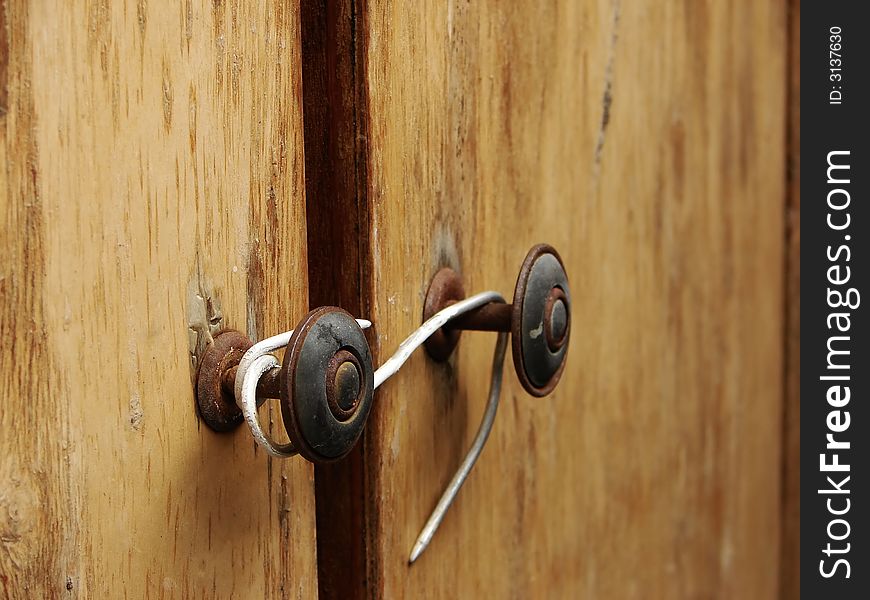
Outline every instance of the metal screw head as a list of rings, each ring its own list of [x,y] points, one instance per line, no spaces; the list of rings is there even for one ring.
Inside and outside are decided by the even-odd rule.
[[[560,257],[553,247],[545,244],[540,244],[533,247],[526,256],[517,281],[513,298],[512,345],[515,369],[522,385],[533,396],[545,396],[554,389],[560,378],[564,368],[570,334],[570,321],[571,303],[567,275]]]
[[[567,304],[564,291],[558,287],[554,287],[551,291],[544,309],[544,332],[549,350],[556,353],[566,342],[570,323]]]
[[[352,417],[355,409],[362,398],[364,390],[362,386],[363,381],[362,368],[358,360],[351,351],[343,349],[337,352],[329,361],[326,372],[326,384],[327,400],[333,415],[340,421],[344,422]]]
[[[285,352],[283,365],[285,381],[281,389],[282,416],[286,430],[294,446],[302,456],[313,462],[331,462],[344,457],[353,447],[361,434],[371,407],[374,389],[374,371],[369,347],[362,330],[350,314],[338,307],[321,307],[310,312],[296,327]]]

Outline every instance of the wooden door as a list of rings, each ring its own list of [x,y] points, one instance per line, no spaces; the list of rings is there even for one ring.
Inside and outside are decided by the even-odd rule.
[[[236,327],[257,338],[292,327],[307,309],[306,229],[301,101],[300,28],[298,8],[284,2],[31,2],[12,0],[0,3],[0,121],[2,176],[0,304],[0,397],[0,595],[7,597],[316,597],[315,519],[312,466],[303,460],[270,461],[244,429],[221,437],[199,422],[192,397],[192,357],[217,327]]]
[[[509,369],[502,402],[489,443],[426,553],[410,567],[407,558],[417,535],[471,442],[485,403],[494,335],[465,333],[450,364],[436,364],[421,352],[378,392],[363,445],[349,463],[317,470],[321,594],[338,597],[772,598],[778,587],[781,429],[786,18],[784,4],[767,2],[419,2],[372,0],[348,3],[353,35],[336,33],[335,52],[354,65],[335,86],[364,85],[365,102],[354,104],[355,117],[344,124],[367,142],[366,168],[344,167],[366,180],[345,201],[344,209],[362,216],[363,251],[342,298],[359,304],[375,322],[377,359],[382,362],[421,321],[424,295],[433,273],[446,264],[462,272],[468,292],[495,289],[509,296],[526,250],[536,242],[551,242],[564,258],[573,291],[573,325],[567,368],[560,386],[546,399],[529,398]]]
[[[408,0],[149,2],[126,0],[61,4],[0,0],[0,198],[0,591],[9,597],[406,597],[771,598],[778,592],[782,421],[787,16],[784,3],[636,1],[412,2]],[[322,466],[267,457],[243,427],[230,435],[213,434],[196,416],[192,380],[196,359],[217,329],[233,326],[258,339],[294,326],[308,308],[333,303],[376,322],[369,338],[378,364],[420,323],[426,288],[442,265],[461,271],[469,293],[491,289],[510,296],[523,256],[538,241],[555,245],[567,266],[573,297],[571,348],[562,382],[548,398],[529,398],[507,364],[500,410],[488,445],[428,549],[414,565],[407,564],[413,542],[477,430],[486,395],[494,335],[467,332],[447,365],[418,352],[377,394],[364,438],[346,461]]]

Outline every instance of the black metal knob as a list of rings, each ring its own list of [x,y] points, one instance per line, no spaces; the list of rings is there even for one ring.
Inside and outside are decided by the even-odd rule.
[[[336,307],[322,307],[310,312],[295,329],[285,353],[282,370],[286,373],[281,392],[282,419],[289,436],[299,454],[314,462],[330,462],[344,457],[353,447],[361,434],[370,411],[374,390],[374,372],[370,350],[361,328],[350,314]]]
[[[373,396],[374,373],[370,349],[360,326],[350,314],[338,307],[322,307],[309,312],[294,330],[286,349],[282,366],[266,372],[257,383],[256,391],[258,404],[268,398],[280,398],[282,419],[294,450],[312,462],[331,462],[344,457],[353,447],[361,434],[370,410]],[[196,394],[199,413],[208,426],[217,431],[228,431],[241,424],[244,419],[236,400],[234,389],[238,366],[244,354],[254,343],[239,331],[225,330],[217,335],[204,354],[197,373]]]
[[[461,329],[511,332],[514,365],[518,378],[529,394],[539,397],[549,394],[558,383],[564,368],[570,335],[571,301],[567,276],[560,256],[552,246],[540,243],[529,251],[523,263],[517,280],[511,305],[490,303],[454,319],[426,342],[426,349],[432,358],[441,362],[449,357],[459,340]],[[424,308],[424,320],[453,303],[466,298],[461,276],[450,268],[443,268],[434,276],[427,293]]]

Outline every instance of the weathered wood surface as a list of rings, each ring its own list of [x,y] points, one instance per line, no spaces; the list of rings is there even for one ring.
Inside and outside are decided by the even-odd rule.
[[[366,437],[364,490],[351,490],[366,499],[367,588],[358,591],[374,597],[771,598],[778,592],[783,377],[786,19],[784,4],[763,2],[415,2],[369,0],[365,16],[369,104],[369,227],[373,267],[370,288],[380,361],[420,322],[424,294],[431,276],[445,263],[463,272],[468,291],[495,289],[510,294],[524,253],[534,243],[547,240],[559,249],[569,269],[574,305],[569,367],[557,392],[545,399],[528,398],[510,373],[493,433],[483,455],[426,553],[410,568],[406,559],[417,534],[468,446],[482,415],[494,335],[467,333],[450,366],[436,365],[421,352],[378,393]]]
[[[0,3],[0,89],[0,164],[5,165],[0,182],[0,398],[0,597],[312,597],[316,595],[313,470],[306,461],[269,461],[245,430],[219,437],[198,422],[193,403],[189,345],[217,326],[234,326],[256,337],[293,326],[307,309],[299,34],[298,7],[284,2],[89,2],[51,3],[11,0]]]

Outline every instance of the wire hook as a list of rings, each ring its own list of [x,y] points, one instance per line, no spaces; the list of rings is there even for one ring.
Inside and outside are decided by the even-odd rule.
[[[312,462],[330,462],[348,455],[361,434],[370,411],[374,391],[397,373],[417,348],[424,345],[432,359],[446,361],[458,341],[462,329],[500,332],[494,350],[489,396],[483,417],[473,442],[415,542],[408,561],[413,564],[425,550],[478,459],[494,425],[499,402],[508,332],[511,336],[515,370],[523,387],[533,396],[544,396],[555,388],[564,368],[570,330],[570,291],[561,258],[551,246],[540,244],[530,249],[519,273],[511,306],[499,292],[487,291],[465,298],[461,277],[449,268],[441,269],[432,280],[426,297],[423,322],[376,371],[372,366],[371,352],[362,330],[371,326],[371,321],[356,319],[338,307],[320,307],[308,313],[296,328],[254,343],[238,331],[226,330],[218,334],[202,358],[196,376],[196,402],[203,420],[216,431],[228,431],[246,420],[256,441],[272,456],[287,457],[299,454]],[[257,406],[268,397],[281,400],[281,415],[290,443],[276,443],[260,425]],[[271,353],[287,346],[282,366]]]
[[[507,345],[507,333],[500,333],[495,349],[489,398],[483,418],[473,443],[421,532],[414,546],[408,562],[413,563],[427,547],[477,460],[492,429],[499,402],[504,361]],[[455,303],[439,311],[428,319],[402,342],[394,354],[380,367],[375,371],[375,390],[397,372],[416,349],[425,344],[428,339],[451,321],[474,310],[491,303],[505,303],[504,297],[496,291],[486,291]]]
[[[482,420],[472,444],[416,540],[409,557],[409,563],[413,564],[427,547],[478,459],[493,427],[500,396],[508,333],[511,334],[515,369],[522,385],[531,395],[540,397],[549,394],[557,384],[564,368],[570,330],[570,293],[566,274],[561,259],[555,249],[544,243],[532,247],[523,263],[516,283],[512,305],[505,304],[505,300],[498,292],[484,292],[465,299],[461,277],[451,269],[441,269],[433,279],[426,297],[423,324],[402,343],[397,351],[375,374],[375,387],[379,386],[397,371],[415,349],[424,344],[431,357],[437,360],[446,360],[457,343],[461,329],[467,329],[499,332],[493,358],[489,396]]]
[[[504,362],[508,337],[506,333],[499,333],[497,340],[493,358],[490,388],[487,404],[480,426],[473,442],[461,464],[446,488],[418,537],[410,554],[409,563],[413,564],[427,547],[480,455],[492,429],[499,404]]]

